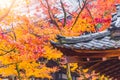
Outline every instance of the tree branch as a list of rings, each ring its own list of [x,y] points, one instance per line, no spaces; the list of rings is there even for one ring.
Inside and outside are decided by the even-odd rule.
[[[50,6],[48,2],[48,0],[45,0],[47,4],[48,12],[50,18],[53,24],[57,26],[55,27],[57,27],[60,32],[61,30],[59,26],[55,20],[53,16],[53,14],[50,8]]]
[[[3,56],[15,50],[15,48],[12,49],[8,51],[1,49],[0,50],[6,52],[4,54],[0,54],[0,56]]]
[[[77,16],[71,28],[71,31],[72,29],[76,23],[80,15],[84,9],[87,3],[87,0],[83,1],[83,4],[84,2],[83,6]]]
[[[63,27],[65,27],[66,23],[66,18],[67,16],[66,11],[64,7],[64,5],[62,1],[63,0],[60,0],[61,5],[64,15],[64,22]]]
[[[4,14],[0,16],[0,21],[1,21],[7,16],[14,4],[16,0],[13,0],[10,6],[5,12]]]

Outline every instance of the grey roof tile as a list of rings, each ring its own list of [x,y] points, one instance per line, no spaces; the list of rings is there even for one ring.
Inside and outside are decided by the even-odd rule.
[[[110,24],[112,27],[115,26],[116,22],[117,21],[114,21],[111,23]],[[116,20],[117,20],[117,19],[116,18]]]
[[[120,17],[118,17],[116,22],[115,25],[116,27],[120,27]]]
[[[117,15],[114,15],[111,20],[112,22],[117,20]]]
[[[111,17],[113,17],[118,14],[117,13],[116,11],[115,13],[110,14],[113,16]]]
[[[105,45],[103,44],[102,44],[98,41],[100,40],[94,40],[89,43],[93,44],[93,46],[99,49],[103,47]]]
[[[84,45],[80,45],[75,44],[74,43],[73,48],[78,49],[79,49]]]
[[[84,44],[82,43],[76,43],[76,45],[81,46]]]
[[[71,45],[65,44],[63,44],[64,47],[69,49],[70,47],[71,49]]]
[[[118,12],[120,10],[120,6],[117,6],[116,9]]]
[[[90,49],[94,46],[93,45],[89,45],[89,43],[87,43],[83,45],[85,49]]]

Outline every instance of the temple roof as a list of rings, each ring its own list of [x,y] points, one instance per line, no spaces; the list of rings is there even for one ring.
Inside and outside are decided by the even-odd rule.
[[[114,78],[112,79],[115,80],[120,80],[120,4],[117,4],[116,7],[116,12],[112,14],[112,16],[111,23],[109,28],[103,31],[89,34],[85,35],[78,36],[74,37],[66,37],[61,35],[57,35],[56,40],[57,38],[57,42],[51,41],[51,44],[56,48],[60,50],[63,54],[67,56],[67,60],[69,63],[73,63],[75,62],[79,63],[80,66],[82,66],[82,68],[87,68],[91,71],[94,70],[99,73],[102,74],[106,75],[106,76]]]
[[[120,46],[120,40],[117,40],[117,41],[110,38],[112,37],[108,36],[104,36],[109,34],[110,33],[104,34],[104,33],[99,35],[99,33],[97,34],[98,33],[93,34],[93,37],[91,33],[91,35],[82,36],[78,37],[68,37],[62,38],[57,41],[60,41],[56,43],[54,42],[51,43],[58,47],[62,47],[70,49],[70,48],[75,49],[82,49],[85,50],[83,49],[90,50],[90,49],[95,50],[108,49],[119,48]]]

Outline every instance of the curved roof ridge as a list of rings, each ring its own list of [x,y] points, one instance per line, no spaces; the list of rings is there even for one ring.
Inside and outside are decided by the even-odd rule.
[[[97,39],[105,37],[105,36],[109,36],[110,35],[110,31],[109,30],[105,30],[100,32],[88,34],[87,35],[83,35],[75,37],[66,37],[59,35],[58,34],[57,39],[60,43],[64,44],[65,43],[69,43],[67,44],[71,43],[69,44],[81,42],[90,41],[94,39]]]

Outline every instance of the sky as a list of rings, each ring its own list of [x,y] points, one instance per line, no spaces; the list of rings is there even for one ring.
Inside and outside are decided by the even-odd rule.
[[[40,6],[39,2],[38,1],[40,0],[28,0],[31,4],[29,7],[30,13],[29,14],[27,13],[28,9],[26,6],[27,6],[25,1],[27,0],[16,0],[15,4],[15,8],[12,10],[14,10],[18,13],[16,14],[23,15],[27,15],[28,17],[28,15],[32,16],[36,13],[38,17],[41,15],[43,16],[40,17],[44,17],[41,13],[42,11],[41,9],[40,12],[36,12],[35,8],[37,7],[35,6]],[[70,11],[76,10],[78,6],[78,5],[77,1],[79,0],[62,0],[71,6],[70,9]],[[12,1],[13,0],[0,0],[0,9],[3,8],[9,7]],[[61,16],[63,15],[58,15]]]
[[[22,10],[20,11],[21,13],[20,14],[27,14],[27,15],[33,16],[36,13],[37,14],[37,17],[43,17],[44,18],[44,15],[43,14],[41,14],[42,10],[40,10],[39,12],[36,12],[36,11],[35,9],[37,6],[40,6],[40,4],[39,3],[37,3],[37,0],[35,0],[35,2],[33,2],[33,4],[29,6],[30,13],[29,14],[27,12],[28,11],[28,8],[26,6],[21,6],[19,8],[22,7],[22,9],[19,9],[19,10]],[[62,0],[71,6],[70,8],[70,11],[76,10],[78,6],[78,3],[77,0]],[[63,16],[62,14],[59,14],[59,17]],[[25,7],[24,9],[23,7]],[[36,3],[35,2],[36,2]]]
[[[36,9],[37,6],[41,6],[40,5],[38,1],[40,0],[28,0],[30,4],[29,7],[27,7],[26,0],[16,0],[15,5],[14,3],[14,8],[11,9],[15,11],[13,12],[17,15],[25,15],[29,17],[33,17],[33,20],[37,20],[36,21],[40,19],[41,18],[45,18],[45,15],[43,14],[42,13],[43,10],[41,9],[38,10],[40,11],[36,11],[35,7]],[[70,12],[71,12],[77,9],[78,7],[78,2],[77,1],[79,0],[64,0],[62,1],[66,3],[71,6],[69,7],[70,9],[69,8]],[[6,8],[7,6],[7,9],[10,5],[12,1],[13,0],[0,0],[0,10],[2,8]],[[59,18],[63,18],[64,15],[62,14],[57,14],[56,16]],[[30,13],[28,13],[28,8],[30,11]],[[64,11],[60,12],[63,13],[63,12]]]
[[[26,0],[16,0],[16,1],[13,8],[12,7],[11,12],[13,10],[16,15],[24,15],[30,17],[31,21],[35,22],[41,19],[41,18],[45,18],[45,16],[46,15],[42,14],[42,10],[41,9],[38,11],[37,12],[35,8],[38,6],[40,6],[39,2],[38,1],[40,0],[28,0],[30,4],[29,7],[27,7]],[[63,0],[63,2],[67,3],[70,7],[69,6],[70,10],[69,8],[70,12],[71,12],[75,10],[77,10],[78,6],[79,5],[77,1],[79,0]],[[0,0],[0,10],[4,8],[9,8],[9,7],[13,0]],[[63,18],[64,15],[62,14],[63,12],[62,10],[62,13],[60,14],[55,15],[60,19]],[[28,8],[30,11],[30,13],[28,13]],[[0,25],[1,27],[2,25],[4,29],[4,27],[1,23]]]

